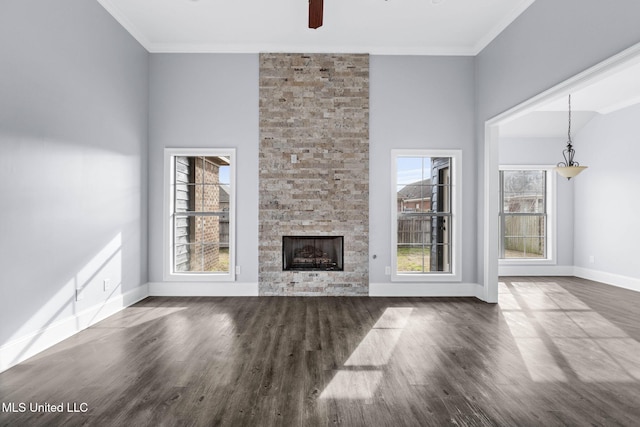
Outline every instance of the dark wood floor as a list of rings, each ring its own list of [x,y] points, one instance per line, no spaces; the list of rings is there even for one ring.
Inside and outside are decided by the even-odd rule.
[[[278,298],[148,298],[0,375],[0,403],[69,403],[86,413],[0,413],[0,425],[17,426],[95,425],[100,426],[218,425],[241,426],[447,426],[588,426],[640,425],[640,294],[579,279],[549,278],[503,278],[498,306],[466,298]]]

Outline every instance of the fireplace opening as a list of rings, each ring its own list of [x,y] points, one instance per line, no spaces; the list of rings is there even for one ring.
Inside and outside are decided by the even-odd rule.
[[[283,236],[283,244],[282,248],[283,258],[283,271],[343,271],[343,236]]]

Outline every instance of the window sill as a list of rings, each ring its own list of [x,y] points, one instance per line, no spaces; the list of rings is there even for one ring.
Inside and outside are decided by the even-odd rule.
[[[235,281],[235,275],[230,273],[211,274],[207,273],[192,273],[190,274],[168,273],[164,275],[164,281],[171,282],[226,282]]]
[[[453,274],[394,274],[391,278],[392,282],[445,282],[460,282],[460,278],[459,275]]]
[[[499,259],[499,265],[504,266],[530,265],[557,265],[556,261],[553,259],[526,259]]]

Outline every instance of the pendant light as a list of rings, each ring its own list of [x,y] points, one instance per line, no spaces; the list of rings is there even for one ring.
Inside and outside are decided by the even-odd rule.
[[[575,150],[573,148],[571,137],[571,96],[569,93],[568,100],[568,139],[566,148],[563,151],[564,162],[559,162],[555,170],[562,176],[569,180],[577,175],[587,168],[587,166],[580,166],[578,162],[574,161]]]

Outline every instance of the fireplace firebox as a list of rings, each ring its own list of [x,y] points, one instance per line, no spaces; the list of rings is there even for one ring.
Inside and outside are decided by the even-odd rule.
[[[282,255],[283,253],[283,271],[343,271],[343,236],[283,236]]]

